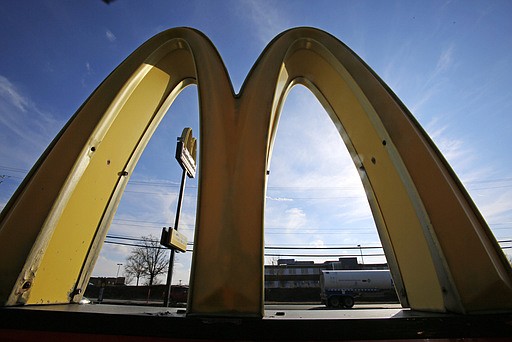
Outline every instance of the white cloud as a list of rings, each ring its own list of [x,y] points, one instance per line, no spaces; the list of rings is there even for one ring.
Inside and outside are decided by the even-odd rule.
[[[114,42],[117,38],[111,31],[107,29],[105,34],[107,39],[111,42]]]
[[[449,133],[450,127],[446,124],[441,124],[437,118],[433,118],[426,126],[426,129],[438,148],[443,154],[444,157],[452,163],[459,163],[468,162],[467,157],[471,158],[472,153],[466,147],[467,145],[459,138]]]
[[[416,93],[419,94],[419,98],[415,99],[411,108],[412,112],[419,112],[421,108],[437,94],[442,93],[442,89],[444,89],[445,84],[448,80],[446,75],[453,66],[454,54],[455,47],[451,45],[442,51],[441,51],[433,71],[429,72],[427,77],[422,82],[418,82],[419,87]]]
[[[437,58],[423,59],[423,64],[419,64],[420,56],[418,56],[416,41],[407,40],[386,55],[385,64],[380,73],[383,79],[408,107],[412,113],[418,116],[426,108],[428,108],[428,104],[439,95],[443,94],[448,85],[453,82],[449,76],[454,67],[456,58],[456,48],[453,43],[438,52]]]
[[[322,186],[333,187],[341,187],[350,186],[360,181],[350,156],[338,132],[322,106],[309,91],[303,87],[295,87],[290,94],[283,109],[277,133],[271,165],[271,173],[269,179],[269,186],[306,187]]]
[[[312,241],[309,245],[313,247],[318,247],[316,248],[324,247],[325,245],[324,241],[320,239],[319,239]]]
[[[280,197],[276,197],[266,196],[267,201],[268,200],[286,202],[290,202],[294,200],[290,198]]]
[[[371,211],[357,170],[338,131],[321,105],[308,90],[302,87],[295,87],[291,92],[284,106],[275,143],[267,192],[269,197],[275,199],[288,199],[292,201],[267,201],[265,212],[265,242],[270,245],[319,246],[323,244],[344,244],[348,241],[364,244],[367,239],[375,240],[368,230],[348,229],[352,227],[374,227]]]
[[[242,15],[246,16],[249,21],[253,23],[253,31],[256,35],[259,42],[262,46],[266,46],[274,37],[289,26],[289,21],[286,14],[277,10],[277,6],[273,5],[270,3],[257,0],[246,0],[241,2],[245,7],[238,13],[243,13]]]
[[[26,112],[30,104],[27,98],[20,94],[13,84],[5,77],[0,75],[0,96],[6,101],[12,104],[16,108],[20,111]]]
[[[115,277],[117,273],[118,266],[116,265],[119,263],[125,263],[124,255],[128,254],[130,250],[130,247],[118,245],[108,244],[104,244],[104,245],[100,254],[93,272],[93,276],[110,277]],[[123,276],[123,267],[120,268],[119,276]]]
[[[186,253],[180,253],[176,254],[174,266],[173,271],[172,284],[189,284],[190,274],[190,270],[192,255],[191,251]]]
[[[433,75],[433,77],[435,77],[444,72],[445,72],[452,66],[453,62],[454,47],[455,46],[451,45],[449,47],[442,51],[441,52],[436,65]]]
[[[41,110],[22,92],[8,79],[0,74],[0,128],[1,136],[0,141],[6,144],[10,141],[17,141],[19,143],[0,150],[0,164],[7,165],[11,167],[20,167],[27,168],[31,166],[49,143],[54,137],[63,123],[57,120],[50,114]]]
[[[511,217],[512,213],[512,189],[502,189],[492,189],[480,191],[481,196],[475,196],[475,201],[479,206],[482,212],[489,222],[487,223],[500,222],[505,222]]]
[[[305,226],[307,222],[307,218],[306,214],[302,209],[298,208],[291,208],[286,210],[285,210],[284,214],[282,218],[282,223],[287,229],[292,230]]]
[[[426,125],[426,129],[434,142],[466,188],[468,192],[489,225],[493,229],[495,223],[506,222],[512,213],[512,208],[509,203],[512,203],[512,190],[508,186],[508,182],[499,180],[501,178],[502,170],[496,169],[491,164],[482,162],[483,158],[482,153],[475,149],[474,145],[468,143],[454,133],[452,128],[447,124],[441,123],[439,119],[434,118]],[[495,229],[493,234],[497,235],[501,232]],[[494,182],[493,178],[498,180]]]

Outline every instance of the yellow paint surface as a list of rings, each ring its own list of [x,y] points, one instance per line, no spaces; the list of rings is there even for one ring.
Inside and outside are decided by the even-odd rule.
[[[125,167],[127,161],[153,115],[164,93],[170,78],[167,74],[156,68],[152,68],[132,93],[129,99],[119,111],[110,126],[108,132],[90,155],[90,161],[74,191],[56,227],[36,275],[31,291],[28,304],[49,303],[61,303],[69,301],[69,292],[73,290],[84,260],[102,215],[113,191]]]

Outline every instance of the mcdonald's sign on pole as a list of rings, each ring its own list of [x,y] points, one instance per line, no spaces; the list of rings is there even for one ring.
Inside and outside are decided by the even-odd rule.
[[[188,177],[194,178],[196,173],[196,160],[197,140],[193,137],[192,133],[192,129],[187,127],[183,129],[181,137],[178,137],[178,140],[176,152],[176,158],[181,166],[187,173]]]

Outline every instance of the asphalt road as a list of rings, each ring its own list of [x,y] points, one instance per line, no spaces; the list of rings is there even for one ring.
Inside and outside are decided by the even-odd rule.
[[[335,311],[339,311],[343,310],[348,311],[368,309],[401,309],[401,305],[398,303],[356,303],[353,308],[349,309],[337,308],[329,308],[324,305],[317,303],[278,303],[266,304],[265,307],[266,310],[316,310]]]
[[[265,303],[265,311],[286,311],[290,310],[313,311],[350,311],[374,309],[401,309],[401,305],[397,303],[356,303],[353,308],[349,309],[339,308],[329,308],[319,303]],[[162,306],[164,302],[160,301],[128,300],[104,299],[102,304],[125,305],[156,306]],[[185,308],[186,304],[179,304],[174,307]],[[96,298],[92,298],[91,300],[94,304],[98,303]]]

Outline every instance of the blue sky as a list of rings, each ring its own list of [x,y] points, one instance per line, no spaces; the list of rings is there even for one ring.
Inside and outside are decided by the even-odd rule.
[[[61,128],[104,78],[135,49],[149,38],[167,28],[187,26],[199,29],[213,41],[224,61],[236,91],[240,88],[248,72],[268,42],[279,33],[291,27],[313,26],[331,33],[350,47],[377,72],[412,112],[443,153],[470,193],[499,241],[512,240],[512,177],[511,173],[512,115],[512,3],[508,1],[153,1],[116,0],[109,5],[99,1],[35,1],[3,1],[0,6],[0,209],[4,205],[38,157]],[[339,136],[324,110],[307,90],[298,86],[292,90],[283,110],[272,161],[267,196],[265,240],[267,246],[380,246],[379,240],[358,175]],[[187,125],[198,133],[198,112],[196,87],[189,87],[178,97],[147,148],[132,177],[109,234],[135,238],[145,235],[159,236],[161,227],[173,225],[180,172],[174,157],[175,139]],[[105,244],[94,272],[97,276],[115,276],[118,263],[123,263],[130,250],[129,246]],[[188,180],[180,230],[193,242],[197,180]],[[178,255],[174,280],[187,283],[191,257],[189,253]],[[355,254],[349,250],[267,250],[272,254]],[[382,250],[365,250],[365,262],[380,262],[384,258],[367,256]],[[503,242],[502,247],[511,247],[512,243]]]

